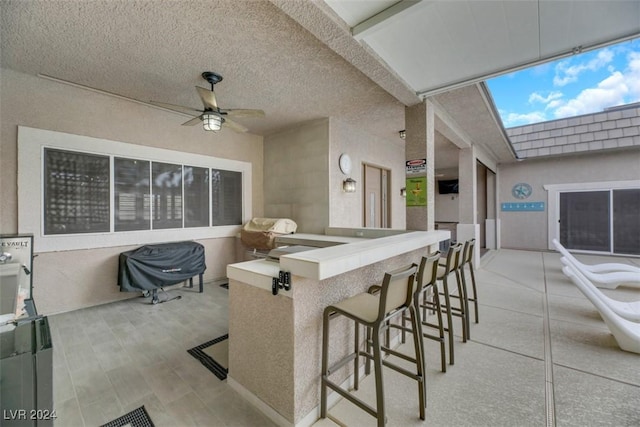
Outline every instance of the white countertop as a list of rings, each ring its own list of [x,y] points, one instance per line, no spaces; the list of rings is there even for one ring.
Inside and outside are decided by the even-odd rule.
[[[318,280],[322,280],[331,277],[396,256],[431,245],[450,238],[450,232],[445,230],[436,231],[417,231],[374,239],[367,239],[352,243],[309,251],[285,256],[280,259],[280,265],[283,270],[290,271],[296,275]]]
[[[348,243],[282,256],[279,263],[263,260],[257,260],[227,265],[227,278],[271,290],[271,278],[277,277],[280,270],[289,271],[294,276],[300,276],[312,279],[322,280],[418,249],[433,245],[450,238],[450,232],[446,230],[436,230],[432,231],[415,231],[391,236],[372,239],[317,235],[306,235],[309,239],[331,241],[338,239],[350,239]],[[279,291],[286,295],[291,293],[283,290]]]
[[[277,236],[274,240],[278,243],[293,245],[301,245],[314,246],[320,248],[328,247],[367,240],[369,240],[361,237],[352,237],[328,235],[323,235],[300,233]]]

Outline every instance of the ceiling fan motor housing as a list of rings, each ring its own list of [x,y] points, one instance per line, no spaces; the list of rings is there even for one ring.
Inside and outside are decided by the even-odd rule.
[[[212,87],[217,83],[218,83],[223,80],[222,76],[214,72],[208,71],[206,71],[202,73],[202,77],[212,85]]]

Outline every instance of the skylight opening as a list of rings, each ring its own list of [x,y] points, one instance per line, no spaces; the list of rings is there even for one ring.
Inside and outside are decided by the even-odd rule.
[[[640,102],[640,37],[617,44],[554,61],[500,76],[486,81],[504,126],[508,128],[599,112],[611,107]]]

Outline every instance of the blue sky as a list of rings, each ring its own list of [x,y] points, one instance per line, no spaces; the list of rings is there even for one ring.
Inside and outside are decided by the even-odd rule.
[[[640,38],[562,59],[498,77],[487,81],[497,109],[506,128],[602,111],[604,108],[640,101]]]

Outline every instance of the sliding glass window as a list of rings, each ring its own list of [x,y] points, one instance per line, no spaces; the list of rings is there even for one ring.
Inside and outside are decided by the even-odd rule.
[[[242,173],[230,171],[211,169],[211,175],[212,187],[211,191],[212,197],[212,226],[233,225],[242,225]]]
[[[114,231],[150,230],[150,161],[121,158],[114,158]]]
[[[186,165],[54,149],[46,147],[43,152],[44,162],[43,222],[45,235],[57,235],[83,233],[98,233],[142,231],[236,225],[241,225],[243,217],[242,178],[241,172]]]
[[[152,167],[153,221],[152,225],[153,229],[182,228],[182,165],[153,162]]]
[[[44,234],[50,235],[58,234],[110,232],[110,160],[108,156],[90,154],[46,148],[44,152],[44,192],[43,196]]]
[[[185,214],[185,227],[205,227],[209,225],[209,169],[189,166],[184,166],[184,190],[185,204],[184,208]]]

